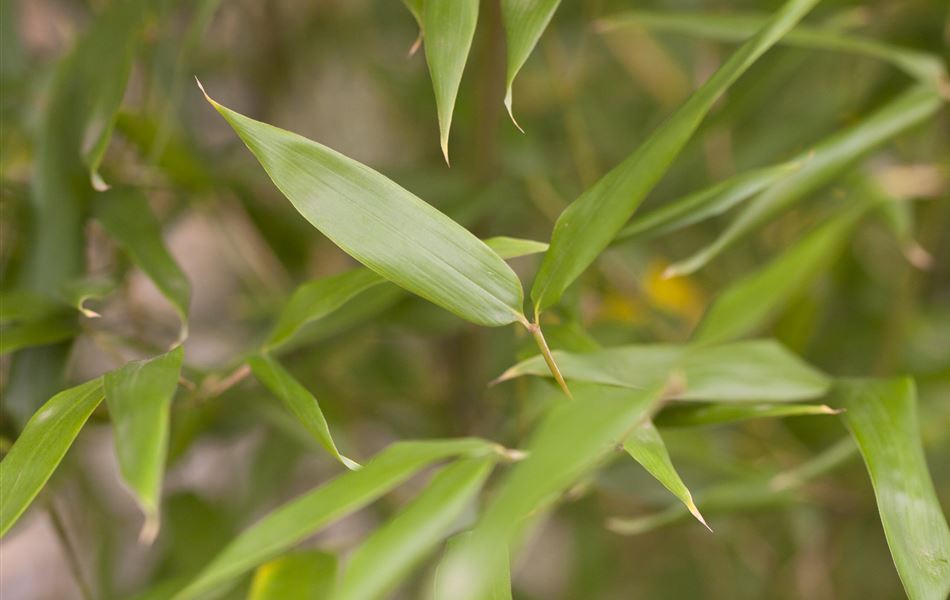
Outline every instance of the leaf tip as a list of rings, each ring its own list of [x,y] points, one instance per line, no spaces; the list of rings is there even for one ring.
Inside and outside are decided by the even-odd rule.
[[[912,241],[903,247],[903,253],[908,262],[913,266],[919,270],[928,271],[933,267],[934,261],[933,256],[916,241]]]
[[[446,163],[449,168],[451,167],[448,148],[448,134],[443,135],[440,141],[440,144],[444,159]]]
[[[146,517],[138,537],[138,543],[150,547],[157,537],[160,529],[160,522],[156,512],[151,510],[146,512]]]
[[[348,469],[352,471],[357,471],[362,469],[362,465],[359,463],[343,455],[339,455],[339,459],[342,464]]]
[[[103,179],[97,169],[90,172],[90,181],[91,185],[95,191],[102,192],[109,190],[111,186],[107,183]]]
[[[417,52],[421,46],[423,41],[423,35],[421,29],[420,30],[418,36],[410,47],[407,54],[409,58],[413,57]]]
[[[709,525],[704,518],[690,495],[686,504],[687,508],[694,518],[696,518],[709,532],[713,533],[713,529]]]
[[[523,134],[525,133],[524,129],[520,125],[515,118],[513,114],[512,101],[512,89],[510,83],[507,88],[506,94],[504,100],[504,104],[507,110],[509,116],[512,122],[519,131]]]

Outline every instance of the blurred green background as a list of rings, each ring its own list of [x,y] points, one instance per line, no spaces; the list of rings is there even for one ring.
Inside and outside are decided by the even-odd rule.
[[[600,33],[597,20],[627,10],[773,11],[778,1],[564,1],[515,84],[515,111],[525,135],[512,126],[504,110],[504,36],[496,0],[484,0],[454,119],[451,169],[442,160],[432,88],[422,54],[407,55],[419,32],[410,13],[395,0],[160,0],[146,21],[113,139],[100,170],[104,179],[142,188],[164,227],[165,241],[194,286],[184,377],[197,388],[176,398],[161,536],[150,548],[136,543],[141,516],[118,480],[107,421],[96,415],[52,481],[52,489],[85,577],[103,598],[129,598],[164,580],[191,573],[255,517],[340,471],[260,384],[250,379],[220,386],[245,353],[258,346],[297,283],[342,271],[355,263],[294,212],[223,120],[202,100],[193,76],[217,99],[243,113],[318,141],[385,174],[483,237],[504,234],[546,241],[561,209],[627,155],[727,56],[733,45],[633,28]],[[687,520],[628,538],[604,529],[605,518],[653,514],[671,503],[666,491],[632,461],[619,461],[592,479],[536,532],[512,571],[516,599],[713,598],[897,598],[903,595],[876,513],[872,490],[860,461],[854,458],[789,496],[759,507],[731,501],[707,516],[714,534]],[[766,332],[833,376],[911,374],[917,379],[926,454],[942,505],[950,507],[950,120],[946,110],[865,159],[862,166],[891,194],[905,199],[917,243],[934,257],[929,271],[911,267],[882,216],[862,220],[841,258]],[[544,380],[487,384],[517,359],[535,354],[521,330],[477,328],[419,299],[380,292],[362,296],[300,339],[284,362],[320,401],[343,451],[361,460],[398,439],[477,435],[517,448],[555,390]],[[789,159],[887,101],[909,85],[907,76],[884,63],[840,53],[776,47],[732,88],[643,206],[643,212],[736,173]],[[845,178],[803,202],[693,276],[664,281],[662,269],[712,240],[729,216],[646,242],[614,246],[575,286],[550,327],[549,340],[555,348],[584,349],[584,329],[603,345],[685,341],[715,292],[785,248],[850,192]],[[60,136],[40,136],[50,105],[50,83],[63,58],[108,2],[93,0],[2,0],[0,173],[0,267],[5,287],[36,275],[29,248],[47,222],[28,203],[29,190]],[[92,305],[104,317],[86,321],[74,347],[63,350],[66,382],[82,381],[167,345],[177,336],[178,317],[149,281],[133,268],[96,225],[87,225],[65,259],[86,263],[86,273],[123,278],[119,291]],[[833,417],[805,417],[663,432],[673,458],[693,493],[793,468],[843,437],[844,429]],[[824,2],[806,20],[948,58],[950,10],[944,0]],[[0,585],[4,600],[80,597],[51,521],[37,509],[1,544]],[[409,496],[405,489],[310,540],[306,545],[344,552]],[[12,392],[17,368],[3,357],[4,427],[6,441],[49,394]],[[516,271],[530,282],[537,257],[515,260]],[[59,389],[54,375],[31,382],[38,389]],[[66,185],[87,189],[89,180],[72,175]],[[71,211],[68,193],[53,214]],[[421,597],[411,585],[401,597]]]

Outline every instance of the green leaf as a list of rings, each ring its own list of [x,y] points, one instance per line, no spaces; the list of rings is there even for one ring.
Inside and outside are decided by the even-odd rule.
[[[469,232],[433,207],[382,175],[324,146],[297,135],[248,118],[206,98],[231,125],[258,159],[276,185],[307,220],[351,256],[388,280],[468,320],[481,325],[496,326],[526,321],[522,313],[523,293],[518,277],[499,256]]]
[[[672,265],[666,271],[667,276],[691,274],[704,266],[731,245],[795,203],[827,185],[858,160],[888,140],[925,120],[936,112],[942,104],[940,96],[930,87],[922,85],[905,92],[851,128],[835,134],[820,143],[813,149],[805,151],[794,161],[803,163],[801,168],[751,200],[738,215],[713,242],[691,256]]]
[[[665,407],[654,419],[654,423],[661,427],[689,427],[724,424],[759,418],[777,418],[793,416],[822,415],[836,414],[840,412],[826,405],[802,404],[704,404],[700,405],[673,405]]]
[[[188,586],[174,597],[179,600],[201,597],[255,567],[287,550],[332,522],[360,509],[394,488],[420,470],[435,462],[459,455],[472,456],[486,455],[497,451],[497,446],[487,441],[471,438],[458,438],[450,440],[439,440],[404,442],[395,443],[377,455],[360,470],[350,471],[274,510],[242,533],[221,552]]]
[[[110,279],[98,277],[83,278],[67,282],[63,285],[61,295],[66,302],[77,309],[80,313],[89,318],[96,318],[100,316],[97,312],[85,307],[85,301],[93,299],[100,299],[111,293],[116,287],[116,282]]]
[[[826,28],[798,25],[781,40],[780,44],[809,49],[819,49],[851,53],[881,60],[892,64],[914,78],[935,84],[945,72],[939,57],[929,54]],[[600,21],[601,29],[606,30],[633,25],[638,25],[654,31],[681,33],[712,40],[731,42],[743,42],[764,25],[765,18],[759,15],[708,13],[692,10],[688,12],[672,13],[641,11],[631,11]]]
[[[299,420],[307,430],[328,452],[349,469],[359,469],[360,465],[340,453],[333,440],[326,420],[316,398],[273,358],[266,355],[260,355],[249,358],[247,362],[256,378],[271,390]]]
[[[888,545],[908,597],[914,600],[943,600],[950,594],[950,532],[935,491],[927,466],[920,435],[916,409],[916,391],[913,379],[901,378],[888,380],[845,380],[835,385],[832,397],[832,404],[845,410],[842,416],[864,459],[871,479]]]
[[[178,313],[181,323],[181,329],[178,344],[187,337],[187,316],[191,293],[190,284],[178,265],[164,245],[159,224],[155,219],[146,200],[138,190],[117,187],[96,196],[94,215],[110,236],[129,256],[134,263],[149,277]]]
[[[624,449],[645,469],[687,507],[691,514],[708,529],[712,531],[696,506],[690,492],[673,465],[668,452],[660,434],[652,422],[645,421],[636,427],[624,443]]]
[[[422,16],[423,14],[423,8],[424,0],[402,0],[403,3],[413,16],[420,28],[422,30],[423,22]]]
[[[337,589],[333,596],[337,600],[366,600],[387,597],[406,576],[451,533],[465,509],[469,507],[490,473],[497,457],[490,456],[459,461],[441,470],[419,496],[359,546],[354,552]]]
[[[855,224],[864,211],[852,208],[819,226],[758,270],[747,275],[724,289],[706,312],[694,335],[694,340],[699,342],[718,343],[756,332],[783,310],[835,261],[843,249]]]
[[[549,251],[545,255],[531,293],[536,313],[557,302],[565,290],[596,258],[609,244],[664,173],[700,124],[705,115],[728,88],[767,50],[790,29],[816,4],[817,0],[788,0],[757,34],[740,48],[662,125],[630,156],[587,190],[562,213],[556,222]]]
[[[337,559],[335,555],[315,550],[294,552],[263,564],[256,570],[247,600],[328,600],[336,580],[337,568]]]
[[[103,388],[112,423],[120,474],[135,496],[145,516],[145,522],[139,539],[149,542],[153,541],[159,530],[161,487],[168,447],[170,404],[177,388],[183,357],[183,348],[179,346],[165,354],[146,360],[130,362],[103,376]]]
[[[660,370],[646,390],[634,390],[598,385],[577,385],[573,388],[575,399],[554,407],[539,426],[527,450],[527,458],[515,465],[499,488],[469,537],[445,560],[440,578],[440,587],[446,597],[455,600],[473,600],[483,598],[488,586],[498,575],[498,557],[509,545],[524,519],[570,487],[591,470],[624,440],[634,427],[648,417],[659,401],[666,370]]]
[[[72,338],[79,332],[79,327],[73,314],[59,312],[43,316],[35,320],[21,321],[3,327],[0,331],[0,355],[7,354],[19,350],[36,346],[44,346]]]
[[[751,340],[721,345],[691,347],[659,344],[622,346],[586,353],[552,352],[563,374],[568,379],[639,389],[645,389],[660,370],[665,368],[674,373],[674,384],[666,391],[669,399],[735,402],[794,401],[819,397],[825,394],[829,385],[827,377],[789,352],[780,344],[771,340]],[[551,376],[542,358],[536,355],[508,369],[498,380],[503,381],[524,375]]]
[[[422,28],[425,37],[424,42],[425,55],[434,89],[440,130],[440,142],[445,161],[449,164],[448,144],[450,129],[457,95],[465,65],[473,39],[478,17],[479,0],[431,0],[422,4]]]
[[[86,421],[103,399],[103,390],[101,377],[58,393],[45,403],[32,417],[0,464],[0,536],[4,536],[38,494],[59,464]]]
[[[639,218],[635,218],[617,234],[614,241],[618,242],[634,238],[642,240],[673,232],[698,222],[721,214],[786,177],[801,167],[801,163],[795,161],[749,171],[737,175],[663,206]]]
[[[272,349],[284,345],[306,324],[322,319],[335,312],[355,297],[381,283],[387,283],[381,276],[366,268],[358,268],[341,274],[315,280],[303,284],[297,288],[281,312],[278,321],[265,344],[265,349]],[[504,259],[514,258],[544,252],[547,248],[547,244],[531,240],[500,236],[484,240],[485,244]]]
[[[480,600],[512,600],[510,561],[507,549],[496,556],[497,566],[492,572],[493,579],[484,586],[487,590]],[[452,597],[444,589],[446,583],[443,579],[445,574],[444,567],[445,561],[441,561],[436,569],[434,587],[434,598],[438,600]],[[468,530],[453,537],[446,544],[445,557],[452,556],[465,541],[472,535]]]
[[[514,80],[548,25],[561,0],[501,0],[502,21],[505,29],[507,54],[506,92],[504,102],[513,122],[517,125],[513,115],[512,104],[512,89]]]

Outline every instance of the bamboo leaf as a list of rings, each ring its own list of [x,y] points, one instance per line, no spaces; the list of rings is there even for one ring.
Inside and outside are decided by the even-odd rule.
[[[256,378],[272,391],[298,419],[312,436],[335,458],[349,469],[358,469],[361,465],[340,454],[331,435],[327,422],[316,398],[274,359],[266,355],[259,355],[249,358],[247,362]]]
[[[94,215],[110,236],[129,256],[134,263],[149,277],[178,313],[181,323],[179,343],[187,337],[187,316],[191,293],[190,284],[178,265],[166,248],[162,239],[160,225],[155,219],[145,198],[137,190],[117,187],[96,196]]]
[[[337,571],[337,559],[335,555],[315,550],[295,552],[263,564],[256,570],[247,600],[326,600],[331,598],[330,594],[335,583]]]
[[[620,444],[634,427],[648,416],[658,403],[664,383],[663,375],[658,375],[647,389],[634,390],[598,385],[578,385],[574,387],[575,399],[554,407],[539,426],[527,450],[527,458],[516,465],[502,483],[472,532],[444,562],[440,582],[444,597],[456,600],[473,600],[483,598],[490,582],[498,576],[498,558],[509,545],[524,519],[575,483]]]
[[[690,427],[725,424],[760,418],[778,418],[794,416],[821,415],[837,414],[838,411],[826,405],[806,404],[704,404],[700,405],[671,405],[664,408],[654,419],[655,424],[661,427]]]
[[[485,585],[486,591],[481,600],[512,600],[510,561],[507,549],[496,556],[497,568],[492,571],[494,578]],[[445,584],[444,579],[444,561],[441,561],[436,569],[434,585],[434,600],[440,600],[451,597],[444,589]],[[471,536],[471,532],[467,531],[454,536],[447,542],[445,552],[446,557],[452,556],[465,541]]]
[[[682,502],[693,516],[708,529],[712,531],[693,501],[692,495],[673,465],[661,435],[652,422],[647,420],[636,427],[624,443],[624,449],[657,480]]]
[[[545,256],[530,294],[537,313],[557,302],[565,290],[596,258],[608,245],[670,165],[716,101],[755,61],[790,29],[816,4],[817,0],[788,0],[757,34],[740,48],[662,125],[630,156],[586,191],[561,214],[555,225],[550,248]]]
[[[276,185],[308,221],[354,258],[390,281],[468,320],[481,325],[496,326],[526,321],[521,311],[523,292],[517,276],[490,248],[448,217],[382,175],[326,147],[302,137],[248,118],[219,104],[208,97],[209,101],[231,125],[258,159]]]
[[[518,126],[513,116],[512,101],[512,89],[514,80],[534,48],[553,16],[561,0],[501,0],[502,21],[505,29],[507,54],[506,90],[504,103],[513,122]]]
[[[110,294],[116,287],[116,282],[110,279],[91,277],[67,282],[63,285],[61,295],[66,303],[74,307],[87,318],[96,318],[100,316],[97,312],[86,307],[84,302],[91,300],[100,299]]]
[[[447,165],[449,162],[448,143],[451,124],[459,86],[472,42],[478,17],[479,0],[430,0],[423,3],[422,10],[422,29],[425,33],[424,49],[435,94],[440,132],[440,143]]]
[[[283,346],[305,325],[328,316],[357,296],[381,283],[387,283],[383,278],[367,268],[359,268],[340,274],[307,282],[298,287],[282,310],[277,322],[265,345],[266,350]],[[545,251],[547,247],[545,243],[524,239],[500,236],[484,240],[485,244],[504,259],[515,258]]]
[[[57,312],[52,314],[42,316],[34,320],[21,321],[8,325],[3,326],[0,330],[0,355],[6,354],[30,347],[43,346],[70,339],[78,333],[79,327],[73,314]]]
[[[145,516],[145,521],[139,539],[148,542],[153,541],[159,530],[161,486],[168,448],[170,404],[177,388],[183,357],[183,348],[179,346],[164,354],[147,360],[130,362],[104,376],[103,385],[106,400],[113,426],[115,446],[121,475],[135,496]]]
[[[469,507],[490,473],[495,462],[495,456],[461,460],[442,469],[419,495],[395,517],[374,533],[355,550],[333,597],[338,600],[366,600],[387,597],[406,576],[451,533],[465,509]]]
[[[180,600],[201,597],[257,566],[287,550],[332,522],[358,510],[394,488],[420,470],[435,462],[455,456],[483,456],[498,450],[491,442],[470,438],[458,438],[450,440],[400,442],[392,445],[377,455],[360,470],[350,471],[280,507],[268,514],[237,537],[174,598]]]
[[[827,377],[802,361],[773,340],[750,340],[722,345],[690,347],[658,344],[621,346],[587,353],[552,352],[566,379],[620,386],[635,389],[644,389],[662,368],[673,374],[676,383],[666,391],[669,399],[734,402],[793,401],[819,397],[825,394],[829,386]],[[508,369],[498,380],[503,381],[525,375],[550,376],[541,356],[534,356]]]
[[[60,463],[85,422],[103,399],[103,390],[101,377],[58,393],[45,403],[31,418],[0,464],[0,536],[4,536],[32,502]]]
[[[926,464],[917,417],[915,383],[909,378],[887,380],[845,380],[835,385],[832,397],[833,405],[846,409],[842,416],[863,457],[872,482],[884,530],[891,553],[907,595],[913,600],[923,599],[940,600],[950,595],[950,532],[939,502]]]
[[[690,256],[670,266],[667,271],[667,277],[691,274],[704,266],[737,241],[801,199],[829,184],[847,168],[882,144],[933,115],[942,105],[941,97],[928,86],[921,85],[908,90],[876,111],[856,126],[835,134],[820,143],[812,150],[806,151],[795,160],[803,164],[802,168],[752,199],[739,214],[713,242]]]

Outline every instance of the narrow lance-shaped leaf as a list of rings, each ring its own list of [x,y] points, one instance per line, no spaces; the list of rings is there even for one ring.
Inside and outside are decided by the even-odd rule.
[[[526,321],[522,313],[523,292],[517,276],[499,256],[469,232],[433,207],[382,175],[322,145],[297,135],[248,118],[219,104],[208,97],[209,101],[231,125],[255,155],[276,185],[307,220],[351,256],[388,280],[468,320],[481,325],[496,326]]]
[[[435,462],[460,455],[471,456],[484,456],[498,451],[498,446],[483,440],[471,438],[458,438],[450,440],[400,442],[392,445],[377,455],[360,470],[350,471],[274,510],[242,533],[232,542],[182,590],[173,597],[177,600],[182,600],[200,597],[240,576],[249,570],[280,554],[332,522],[356,511],[388,492],[425,467]]]
[[[159,527],[161,486],[168,448],[170,404],[177,388],[183,356],[183,348],[179,346],[167,353],[147,360],[130,362],[104,376],[103,384],[106,401],[113,425],[114,439],[120,474],[135,496],[145,516],[145,522],[139,538],[150,543],[157,534]]]
[[[273,330],[265,344],[265,348],[272,349],[281,346],[291,339],[300,328],[309,323],[326,317],[339,309],[355,297],[381,283],[387,283],[383,277],[366,268],[358,268],[344,273],[307,282],[297,288],[283,309]],[[548,244],[531,240],[500,236],[484,240],[485,244],[503,258],[506,259],[544,252]]]
[[[842,416],[864,459],[873,486],[884,531],[895,564],[908,597],[914,600],[942,600],[950,594],[950,530],[940,505],[929,473],[921,440],[916,409],[916,392],[913,379],[903,378],[890,380],[845,380],[835,386],[831,403],[846,410]]]
[[[713,242],[691,256],[672,265],[667,269],[666,276],[673,276],[691,274],[704,266],[734,243],[801,199],[829,184],[848,167],[883,143],[931,116],[941,107],[942,99],[931,87],[922,85],[905,92],[855,126],[830,137],[797,158],[803,165],[800,169],[757,196],[744,206],[739,214]]]
[[[73,313],[56,312],[39,317],[34,320],[21,321],[10,325],[4,325],[0,331],[0,355],[6,354],[26,348],[51,344],[72,338],[79,332],[79,326]]]
[[[508,547],[525,518],[574,484],[614,449],[637,424],[646,418],[659,400],[664,377],[660,374],[648,389],[633,390],[599,385],[579,385],[574,388],[575,400],[557,406],[546,416],[529,446],[527,458],[516,465],[503,482],[471,533],[444,561],[439,586],[445,597],[455,600],[481,600],[499,570],[497,558]]]
[[[116,288],[116,282],[110,279],[98,277],[90,277],[67,282],[62,286],[61,295],[64,300],[88,318],[99,318],[99,314],[85,306],[86,301],[105,297]]]
[[[190,284],[177,263],[167,250],[162,239],[160,225],[155,219],[145,198],[136,190],[129,188],[114,188],[96,196],[94,215],[107,232],[151,280],[172,305],[177,313],[181,322],[181,328],[178,343],[187,338],[187,316],[191,293]]]
[[[255,572],[248,595],[248,600],[329,600],[336,580],[337,568],[337,559],[335,555],[315,550],[306,550],[292,553],[261,565]]]
[[[102,379],[98,378],[59,393],[46,402],[31,418],[0,464],[0,536],[5,535],[10,528],[25,511],[56,469],[86,421],[103,399]]]
[[[531,292],[531,296],[537,313],[556,303],[569,285],[584,271],[609,244],[664,173],[696,130],[707,113],[716,101],[755,61],[790,29],[816,4],[818,0],[788,0],[757,34],[736,51],[684,104],[629,157],[586,191],[561,214],[555,225],[550,248],[545,256]]]
[[[255,376],[274,393],[299,420],[307,430],[328,452],[349,469],[358,469],[360,464],[340,454],[329,431],[329,427],[316,398],[273,358],[264,354],[249,358],[247,362]]]
[[[788,249],[758,270],[753,272],[726,288],[715,300],[704,316],[694,336],[696,342],[715,343],[726,341],[752,333],[761,328],[783,309],[837,259],[858,219],[864,211],[859,207],[849,209],[816,228]]]
[[[506,37],[507,59],[506,91],[504,102],[513,122],[517,125],[513,115],[512,102],[512,90],[514,79],[535,47],[558,7],[560,0],[501,0],[501,15]]]
[[[826,415],[838,414],[838,411],[826,405],[818,404],[699,404],[695,405],[671,405],[664,408],[654,419],[654,423],[661,427],[690,427],[725,424],[760,418],[778,418],[795,416]]]
[[[486,591],[481,600],[512,600],[510,564],[509,552],[505,549],[496,555],[497,568],[492,570],[492,579],[484,586]],[[443,589],[446,583],[443,579],[445,573],[444,568],[445,559],[436,567],[434,586],[434,600],[439,600],[452,597]],[[465,541],[471,536],[471,532],[467,531],[454,536],[447,542],[444,557],[451,557]]]
[[[354,551],[338,587],[333,596],[337,600],[371,600],[385,597],[447,537],[452,533],[465,509],[469,507],[490,473],[496,457],[489,457],[464,459],[442,469],[419,495],[397,515],[375,532]]]
[[[708,529],[712,531],[693,501],[692,495],[673,465],[661,435],[652,422],[648,420],[636,427],[624,443],[624,449],[657,480],[682,502],[693,516]]]
[[[452,119],[458,91],[462,76],[474,35],[478,16],[479,0],[427,0],[422,5],[422,29],[425,33],[424,47],[427,62],[434,89],[440,130],[440,144],[445,160],[449,163],[448,143]]]
[[[689,347],[659,344],[622,346],[584,353],[554,351],[554,355],[566,379],[644,389],[662,368],[673,374],[675,383],[666,391],[669,399],[731,402],[794,401],[820,397],[826,393],[829,383],[827,377],[789,352],[780,344],[771,340],[752,340],[720,345]],[[499,379],[503,381],[525,375],[550,376],[541,356],[535,356],[508,369]]]

